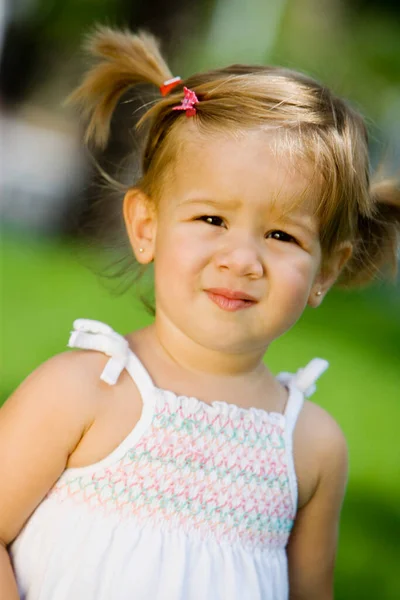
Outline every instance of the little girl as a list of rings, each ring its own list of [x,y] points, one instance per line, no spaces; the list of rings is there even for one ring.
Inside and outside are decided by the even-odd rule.
[[[337,278],[342,285],[364,284],[396,260],[400,227],[400,194],[389,181],[370,187],[366,131],[361,117],[324,87],[301,74],[280,68],[236,65],[182,79],[172,76],[152,36],[100,29],[91,38],[91,52],[99,59],[74,96],[89,120],[87,140],[105,146],[115,105],[130,86],[146,83],[160,88],[161,95],[146,113],[147,134],[142,156],[142,176],[124,196],[123,214],[132,251],[140,266],[154,262],[155,316],[153,324],[123,337],[101,322],[78,319],[68,346],[82,349],[53,357],[30,375],[0,411],[0,597],[9,600],[281,600],[331,600],[339,515],[347,479],[347,449],[341,429],[326,412],[306,399],[328,363],[318,358],[295,374],[283,373],[275,378],[262,360],[269,345],[297,322],[307,305],[317,308]]]

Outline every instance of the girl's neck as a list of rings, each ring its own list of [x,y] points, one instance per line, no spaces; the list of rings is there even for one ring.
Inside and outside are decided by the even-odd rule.
[[[172,324],[161,319],[155,321],[148,331],[149,335],[167,358],[184,370],[197,375],[214,376],[223,378],[240,377],[250,377],[266,370],[262,360],[267,348],[258,349],[246,352],[236,353],[230,353],[223,350],[207,347],[196,342],[179,330]]]
[[[165,338],[165,333],[154,324],[132,334],[129,338],[132,348],[147,367],[157,387],[174,391],[177,395],[194,396],[208,403],[219,400],[239,405],[245,408],[253,407],[282,412],[287,398],[287,392],[271,373],[262,360],[264,354],[260,352],[251,357],[232,355],[225,356],[214,351],[207,352],[193,344],[183,344],[180,339],[170,335]]]

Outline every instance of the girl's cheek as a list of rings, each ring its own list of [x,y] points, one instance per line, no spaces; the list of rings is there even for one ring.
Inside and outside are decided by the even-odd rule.
[[[293,252],[281,253],[280,254],[276,253],[274,257],[270,257],[271,263],[271,268],[275,268],[277,271],[286,272],[295,279],[299,278],[299,282],[310,277],[310,274],[314,272],[316,267],[316,261],[311,255],[302,251],[294,250]]]
[[[157,257],[159,264],[164,263],[170,271],[172,268],[175,272],[185,270],[186,271],[192,270],[196,265],[200,265],[206,260],[207,254],[210,250],[209,245],[205,241],[189,235],[177,230],[175,235],[164,236],[159,241],[157,249],[158,256]]]

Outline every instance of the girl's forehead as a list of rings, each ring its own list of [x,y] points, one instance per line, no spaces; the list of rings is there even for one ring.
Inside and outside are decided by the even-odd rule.
[[[181,138],[167,181],[167,195],[180,204],[189,200],[206,199],[217,202],[244,203],[249,202],[261,208],[266,205],[269,210],[283,212],[297,210],[315,211],[317,188],[320,184],[316,180],[313,164],[295,153],[282,150],[273,133],[261,130],[240,131],[233,134],[229,132],[214,133],[199,132],[196,127],[189,125]]]

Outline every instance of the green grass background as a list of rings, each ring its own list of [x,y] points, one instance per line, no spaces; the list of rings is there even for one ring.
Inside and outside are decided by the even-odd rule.
[[[267,356],[268,363],[275,372],[282,370],[294,371],[316,356],[328,359],[331,367],[320,380],[314,400],[323,406],[337,419],[347,436],[350,453],[350,480],[342,516],[337,572],[336,596],[338,600],[349,599],[394,600],[400,598],[399,553],[400,517],[400,331],[399,290],[379,286],[368,293],[332,291],[319,310],[308,309],[300,322],[271,348]],[[5,234],[2,241],[1,288],[1,337],[2,369],[0,393],[1,404],[24,377],[45,359],[65,349],[72,322],[77,317],[100,319],[123,333],[148,323],[150,319],[131,292],[114,298],[85,265],[89,262],[98,263],[101,258],[101,250],[78,249],[70,243]]]

